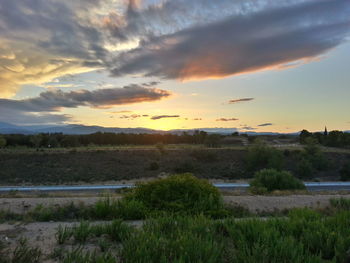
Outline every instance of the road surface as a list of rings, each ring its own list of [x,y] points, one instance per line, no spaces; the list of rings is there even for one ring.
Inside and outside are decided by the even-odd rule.
[[[25,192],[41,191],[43,192],[66,191],[95,191],[112,190],[116,190],[126,188],[130,188],[134,186],[133,184],[122,184],[120,185],[73,185],[51,186],[6,186],[0,187],[0,192],[8,192],[12,191]],[[308,191],[335,191],[346,190],[350,191],[350,182],[306,182],[305,185]],[[249,187],[249,183],[214,183],[213,185],[220,189],[235,190],[243,190]]]

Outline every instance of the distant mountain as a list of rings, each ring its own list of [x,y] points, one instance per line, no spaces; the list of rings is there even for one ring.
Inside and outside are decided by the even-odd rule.
[[[28,134],[32,133],[28,130],[22,127],[17,126],[12,124],[1,122],[0,123],[0,134]]]
[[[132,133],[136,134],[141,133],[159,133],[163,131],[159,131],[145,128],[118,128],[110,127],[93,126],[77,125],[73,124],[71,125],[61,126],[51,127],[39,129],[34,130],[35,133],[54,133],[75,134],[90,134],[98,132],[120,133]]]
[[[223,135],[227,134],[231,134],[235,132],[239,132],[237,128],[198,128],[196,129],[175,129],[168,131],[169,133],[176,134],[181,134],[184,132],[188,132],[186,133],[192,134],[196,131],[203,131],[209,133],[223,134]]]
[[[58,126],[43,125],[25,126],[20,126],[2,122],[0,122],[0,134],[27,134],[50,133],[76,134],[90,134],[98,132],[120,133],[145,134],[181,134],[186,131],[188,134],[192,134],[196,131],[203,131],[209,133],[213,133],[225,135],[231,134],[235,132],[239,132],[238,128],[208,128],[186,129],[175,129],[167,131],[157,130],[145,128],[123,128],[113,127],[91,126],[73,124]],[[284,133],[266,132],[254,132],[240,132],[241,134],[256,135],[279,135]],[[300,133],[288,133],[288,135],[297,135]]]

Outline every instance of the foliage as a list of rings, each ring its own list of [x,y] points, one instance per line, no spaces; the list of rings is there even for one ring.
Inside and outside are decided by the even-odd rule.
[[[2,148],[6,146],[7,142],[5,138],[1,135],[0,136],[0,148]]]
[[[159,170],[159,168],[160,168],[158,163],[156,162],[151,162],[149,165],[149,170],[154,171]]]
[[[341,181],[350,181],[350,162],[349,162],[345,164],[344,164],[340,171]]]
[[[314,171],[313,167],[311,163],[308,159],[304,158],[302,158],[297,164],[297,175],[302,178],[312,178],[313,173]]]
[[[266,168],[282,169],[284,162],[284,157],[282,152],[272,147],[270,147],[265,143],[261,141],[256,140],[253,146],[248,148],[248,152],[246,158],[246,164],[247,170],[251,172]]]
[[[40,263],[41,261],[42,252],[41,252],[40,248],[33,248],[28,246],[28,244],[27,240],[23,238],[19,240],[19,245],[17,246],[13,252],[12,261],[10,262],[17,263]]]
[[[164,211],[179,212],[200,213],[223,208],[223,203],[222,198],[217,188],[216,188],[208,182],[197,178],[190,174],[180,174],[178,175],[174,175],[164,179],[160,179],[138,185],[126,196],[127,200],[135,200],[143,203],[150,210]]]
[[[205,163],[208,162],[214,162],[218,160],[218,155],[214,152],[211,150],[205,150],[201,149],[203,150],[195,150],[191,152],[191,156],[197,160],[197,161]]]
[[[329,162],[322,151],[321,150],[320,146],[317,141],[313,138],[310,137],[305,139],[305,144],[303,152],[301,152],[300,159],[301,157],[301,162],[304,162],[304,166],[308,165],[307,163],[306,165],[304,160],[306,160],[310,163],[312,167],[311,166],[312,169],[321,170],[327,170],[329,167]]]
[[[350,199],[342,198],[332,198],[334,199],[330,199],[330,202],[331,206],[337,209],[343,210],[350,211]]]
[[[304,130],[299,134],[299,139],[302,144],[306,143],[308,138],[311,138],[315,140],[319,143],[326,146],[335,147],[349,147],[350,145],[350,133],[339,131],[334,131],[322,133],[311,133],[306,130]]]
[[[216,148],[220,146],[220,144],[221,136],[217,134],[210,134],[205,137],[204,143],[207,147]]]
[[[276,190],[292,190],[305,189],[304,184],[296,178],[289,172],[285,171],[278,171],[274,169],[264,169],[255,173],[254,179],[250,182],[250,187],[254,189],[265,189],[269,192]]]

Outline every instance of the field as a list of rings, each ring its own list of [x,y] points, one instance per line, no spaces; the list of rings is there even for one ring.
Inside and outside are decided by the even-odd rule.
[[[0,198],[0,263],[114,263],[118,262],[135,263],[164,262],[176,263],[229,262],[272,263],[277,262],[342,263],[350,261],[350,192],[312,193],[307,191],[299,179],[336,181],[340,179],[341,169],[350,161],[350,154],[346,150],[336,151],[331,148],[323,148],[281,147],[273,148],[268,146],[207,148],[203,146],[176,145],[144,147],[127,146],[121,147],[99,147],[44,149],[7,149],[0,152],[0,176],[2,185],[105,183],[140,181],[136,188],[116,192],[96,193],[92,192],[68,193],[25,193],[11,192],[2,194]],[[254,176],[249,192],[230,191],[220,191],[207,181],[249,181]],[[301,177],[297,169],[304,161],[312,165],[312,177]]]
[[[5,185],[28,184],[56,184],[79,183],[93,183],[123,181],[152,178],[165,174],[190,172],[201,178],[228,180],[236,180],[249,178],[253,177],[253,171],[247,171],[246,164],[247,147],[235,147],[207,148],[203,146],[179,145],[167,145],[160,149],[155,146],[143,147],[138,146],[108,147],[97,147],[50,149],[6,149],[0,150],[0,184]],[[347,150],[337,151],[331,148],[325,148],[324,154],[329,162],[329,168],[321,170],[313,170],[311,179],[336,181],[340,178],[339,171],[343,165],[350,161],[350,154]],[[299,153],[303,150],[299,147],[292,147],[288,148],[278,147],[284,158],[283,168],[295,172],[297,166]]]

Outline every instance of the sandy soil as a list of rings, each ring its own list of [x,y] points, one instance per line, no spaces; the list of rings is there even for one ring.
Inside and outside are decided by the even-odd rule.
[[[329,200],[333,198],[338,198],[342,197],[346,198],[350,198],[350,194],[344,195],[335,194],[333,195],[298,195],[276,196],[224,196],[224,202],[229,203],[236,204],[244,206],[253,212],[258,211],[268,211],[288,209],[298,207],[304,207],[321,208],[325,207],[329,205]]]
[[[346,198],[350,198],[350,194],[341,195],[339,194],[325,194],[319,195],[315,194],[313,195],[294,195],[272,196],[254,196],[246,195],[224,196],[224,202],[230,203],[244,206],[253,212],[259,210],[269,211],[287,209],[295,207],[326,207],[329,203],[329,199],[342,197]],[[83,203],[86,205],[92,205],[102,197],[90,196],[92,197],[46,197],[24,198],[0,198],[0,210],[6,210],[17,213],[23,213],[41,204],[45,206],[55,206],[68,204],[72,202],[76,204]],[[117,196],[114,198],[121,198]]]

